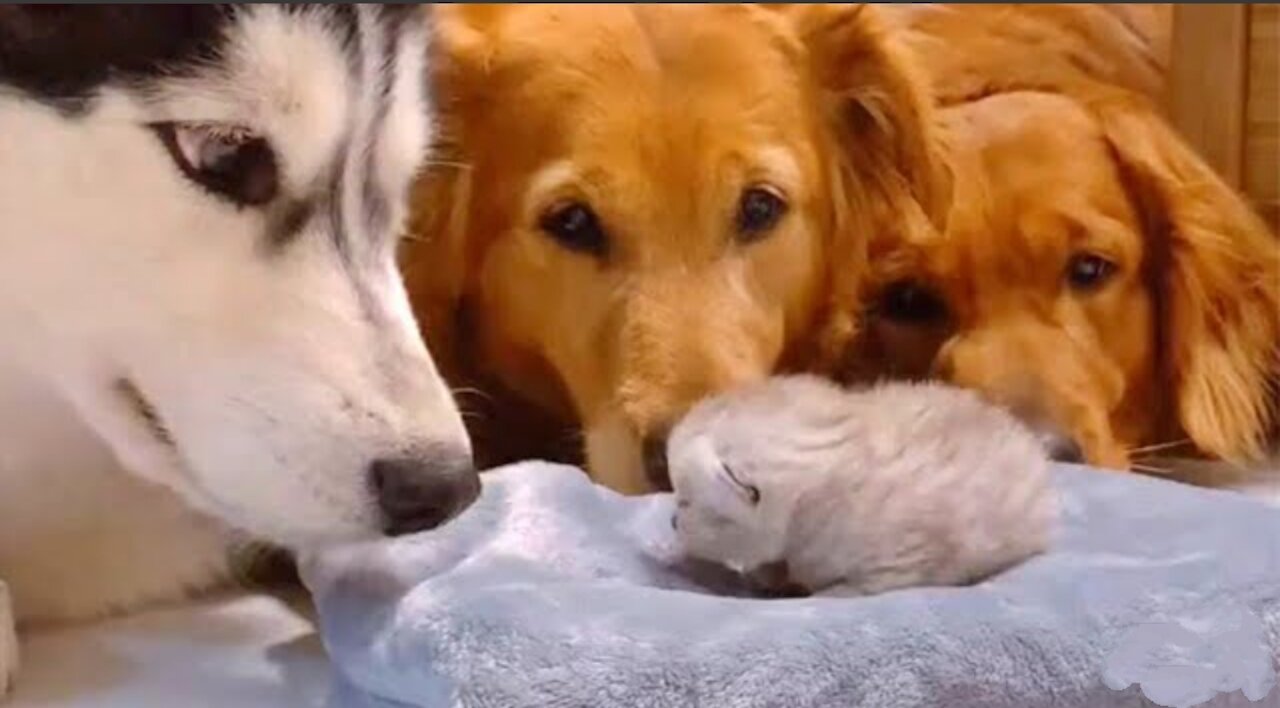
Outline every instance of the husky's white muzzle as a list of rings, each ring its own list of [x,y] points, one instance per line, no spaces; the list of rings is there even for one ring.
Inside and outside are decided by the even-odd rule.
[[[425,24],[413,11],[371,7],[175,6],[156,10],[117,47],[109,35],[98,38],[115,70],[88,87],[43,76],[37,53],[32,74],[0,78],[0,328],[6,338],[0,365],[24,369],[64,395],[132,472],[175,490],[194,506],[246,530],[292,546],[418,530],[441,524],[473,501],[480,487],[459,413],[422,343],[396,270],[394,251],[408,185],[426,149],[429,127],[424,88]],[[21,44],[60,36],[0,36],[13,63],[48,47]],[[167,20],[190,36],[191,56],[166,33]],[[70,72],[89,48],[57,55]],[[118,20],[132,10],[106,8],[97,11]],[[72,76],[95,76],[93,64]]]

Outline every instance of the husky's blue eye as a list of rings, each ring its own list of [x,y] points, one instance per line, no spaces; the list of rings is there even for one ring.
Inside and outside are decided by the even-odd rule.
[[[251,206],[266,204],[276,197],[279,187],[279,174],[274,153],[265,139],[241,128],[214,124],[160,123],[152,126],[176,164],[185,176],[205,189],[238,205]]]
[[[543,215],[539,221],[539,228],[564,247],[572,251],[598,256],[604,255],[608,249],[607,236],[595,212],[587,204],[575,201],[557,205]]]

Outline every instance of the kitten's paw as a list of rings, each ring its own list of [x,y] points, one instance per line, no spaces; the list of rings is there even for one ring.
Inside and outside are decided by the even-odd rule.
[[[18,644],[14,614],[7,585],[0,580],[0,700],[12,689],[15,675],[18,669]]]

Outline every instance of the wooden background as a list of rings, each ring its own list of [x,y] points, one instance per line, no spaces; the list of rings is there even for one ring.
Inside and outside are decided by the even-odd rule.
[[[1169,24],[1167,105],[1172,121],[1209,162],[1232,184],[1249,196],[1274,230],[1280,231],[1280,4],[1188,4],[1168,5],[1161,18]]]

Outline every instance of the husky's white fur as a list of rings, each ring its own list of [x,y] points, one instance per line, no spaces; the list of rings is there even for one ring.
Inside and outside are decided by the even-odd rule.
[[[378,534],[379,513],[367,479],[371,460],[413,449],[470,450],[460,418],[419,337],[394,264],[394,236],[406,189],[430,138],[423,75],[425,23],[411,20],[392,42],[372,9],[353,10],[348,28],[328,13],[258,5],[229,12],[216,62],[139,84],[105,81],[79,114],[0,86],[0,694],[17,662],[12,612],[21,623],[88,617],[209,587],[226,576],[225,551],[230,527],[295,547]],[[150,126],[166,122],[238,126],[268,140],[278,161],[280,192],[298,203],[316,202],[287,245],[265,243],[277,211],[238,206],[201,189],[183,175]],[[383,200],[386,233],[371,234],[361,217],[370,198]]]

